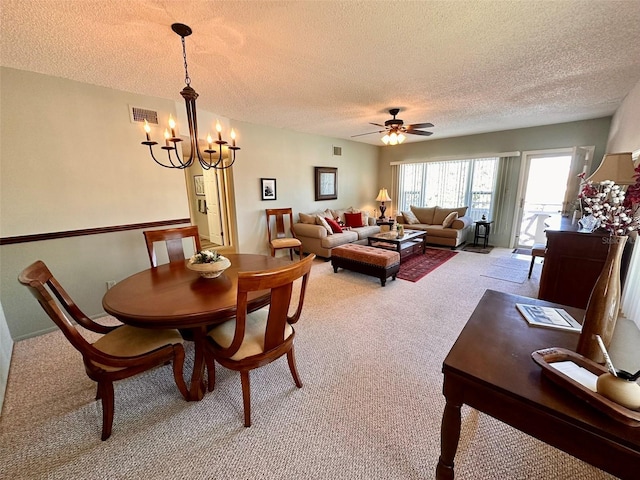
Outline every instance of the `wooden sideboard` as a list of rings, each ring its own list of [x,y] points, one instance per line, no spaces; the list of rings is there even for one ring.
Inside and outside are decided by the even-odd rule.
[[[547,246],[542,269],[538,298],[549,301],[578,308],[585,309],[594,285],[603,268],[609,245],[607,241],[608,233],[598,231],[591,233],[578,233],[577,227],[564,219],[558,229],[546,229]],[[628,240],[622,260],[621,276],[623,283],[625,278],[632,245]]]

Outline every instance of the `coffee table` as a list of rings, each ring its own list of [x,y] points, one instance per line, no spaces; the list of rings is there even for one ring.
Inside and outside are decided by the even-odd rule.
[[[461,406],[465,404],[614,475],[623,479],[638,478],[638,466],[640,462],[640,427],[630,426],[614,419],[543,376],[541,367],[532,360],[531,352],[550,347],[559,347],[575,351],[579,333],[529,326],[514,306],[517,302],[546,306],[562,307],[576,319],[582,319],[584,311],[575,308],[491,290],[487,290],[443,363],[445,407],[442,420],[441,453],[436,471],[436,480],[452,480],[454,476],[454,462],[461,430]]]
[[[368,246],[396,250],[400,255],[400,259],[401,263],[408,258],[418,253],[425,253],[427,231],[405,230],[403,236],[398,239],[396,231],[382,232],[368,237]]]

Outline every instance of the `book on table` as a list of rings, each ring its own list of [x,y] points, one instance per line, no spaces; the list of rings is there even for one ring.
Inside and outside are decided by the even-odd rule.
[[[530,304],[516,303],[516,307],[522,315],[529,325],[550,328],[579,332],[581,331],[581,325],[569,314],[563,308],[546,307]]]

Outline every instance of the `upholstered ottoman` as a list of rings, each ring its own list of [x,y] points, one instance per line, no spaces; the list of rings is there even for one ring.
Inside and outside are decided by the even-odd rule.
[[[331,256],[331,261],[335,273],[341,268],[373,276],[379,278],[383,288],[386,283],[386,279],[391,276],[395,281],[400,265],[400,254],[395,251],[351,243],[333,248]]]

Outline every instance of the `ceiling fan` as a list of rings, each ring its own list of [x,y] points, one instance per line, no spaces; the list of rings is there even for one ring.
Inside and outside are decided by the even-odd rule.
[[[383,127],[383,130],[354,135],[351,138],[376,133],[381,133],[386,132],[382,140],[385,144],[389,144],[393,145],[401,143],[405,140],[405,134],[411,134],[425,136],[429,136],[433,134],[433,132],[420,130],[420,129],[433,127],[433,123],[424,123],[404,125],[404,121],[395,117],[400,112],[399,108],[389,109],[389,113],[394,118],[385,121],[384,125],[376,123],[370,123],[373,125]]]

